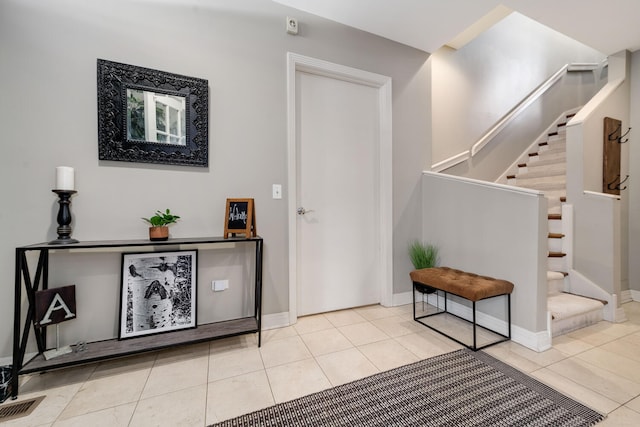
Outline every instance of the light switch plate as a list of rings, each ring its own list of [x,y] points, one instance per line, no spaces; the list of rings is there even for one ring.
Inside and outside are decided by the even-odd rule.
[[[272,189],[272,195],[273,199],[282,199],[282,186],[279,184],[273,184]]]

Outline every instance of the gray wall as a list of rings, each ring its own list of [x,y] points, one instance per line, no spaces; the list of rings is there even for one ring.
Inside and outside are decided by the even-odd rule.
[[[546,137],[545,131],[564,113],[586,103],[597,92],[598,84],[593,71],[567,73],[541,96],[515,117],[482,148],[476,155],[465,161],[445,170],[444,173],[495,182],[497,181],[514,162],[530,149],[533,142],[538,141],[542,134]]]
[[[287,201],[271,199],[271,183],[287,183],[286,118],[286,53],[290,51],[389,76],[393,79],[393,146],[394,292],[409,292],[407,242],[421,235],[420,172],[430,160],[430,73],[426,53],[264,0],[222,0],[169,2],[74,0],[4,0],[0,6],[0,115],[3,150],[0,172],[4,202],[0,218],[5,225],[0,232],[0,293],[0,357],[11,355],[14,247],[55,239],[57,204],[52,192],[55,166],[66,165],[75,167],[77,194],[73,199],[73,237],[83,240],[146,238],[147,228],[139,218],[168,207],[184,218],[170,230],[175,237],[222,235],[224,204],[227,197],[255,197],[259,233],[265,238],[264,313],[273,314],[288,311]],[[209,126],[210,166],[206,169],[97,161],[96,57],[207,79],[210,87]],[[72,258],[62,254],[54,256],[50,286],[77,283],[79,316],[64,339],[73,340],[114,336],[119,286],[119,256],[90,254]],[[228,259],[234,266],[242,263],[241,256],[226,248],[218,265],[211,265],[203,280],[242,276],[241,267],[224,267]],[[301,33],[296,37],[285,34],[285,16],[298,17]]]
[[[512,311],[515,341],[539,351],[538,333],[546,331],[546,244],[547,224],[543,214],[547,209],[547,201],[540,192],[516,189],[484,182],[427,172],[423,176],[423,209],[425,221],[423,228],[423,241],[438,245],[441,265],[512,281],[515,287],[512,297]]]
[[[434,53],[429,61],[433,64],[433,110],[432,151],[433,163],[437,163],[470,149],[473,144],[498,121],[538,86],[567,63],[601,62],[606,56],[518,13],[513,13],[459,50],[444,48]],[[529,108],[527,120],[539,124],[541,133],[561,111],[545,115],[546,104],[542,102]],[[580,105],[595,93],[592,78],[583,75],[586,81],[574,77],[566,78],[564,84],[573,85],[587,83],[587,93],[573,95],[568,109]],[[494,170],[498,177],[504,170],[503,165],[483,165],[482,175],[486,175],[486,170]],[[554,106],[560,98],[566,104],[565,94],[551,96],[545,103]],[[497,161],[503,157],[490,155],[485,162]],[[531,144],[534,140],[526,140],[525,144]],[[471,176],[461,169],[459,173]],[[478,174],[472,176],[486,179]]]

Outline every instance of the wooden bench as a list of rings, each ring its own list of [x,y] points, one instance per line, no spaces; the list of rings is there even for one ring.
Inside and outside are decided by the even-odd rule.
[[[514,287],[513,283],[503,280],[471,273],[446,267],[436,267],[415,270],[410,273],[413,284],[413,310],[414,320],[474,351],[511,339],[511,331],[510,296]],[[476,315],[476,305],[478,301],[501,296],[507,296],[506,318],[508,331],[507,335],[477,324]],[[469,345],[442,331],[426,323],[422,319],[443,313],[448,313],[473,324],[473,345]],[[439,292],[444,292],[444,309],[433,313],[420,316],[416,316],[416,291],[423,293],[436,293],[439,307]],[[452,294],[472,302],[472,322],[447,311],[447,294]],[[502,339],[477,347],[477,330],[478,326],[497,335]]]

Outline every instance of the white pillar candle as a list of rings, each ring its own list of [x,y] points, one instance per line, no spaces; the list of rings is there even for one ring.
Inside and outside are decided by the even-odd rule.
[[[74,190],[74,169],[71,167],[64,166],[56,167],[56,185],[55,189],[60,190]]]

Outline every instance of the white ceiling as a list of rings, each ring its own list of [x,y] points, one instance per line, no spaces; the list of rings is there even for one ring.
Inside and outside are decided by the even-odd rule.
[[[407,0],[273,0],[279,3],[387,38],[431,53],[437,50],[498,6],[503,5],[608,55],[624,50],[634,51],[640,48],[640,0]]]

